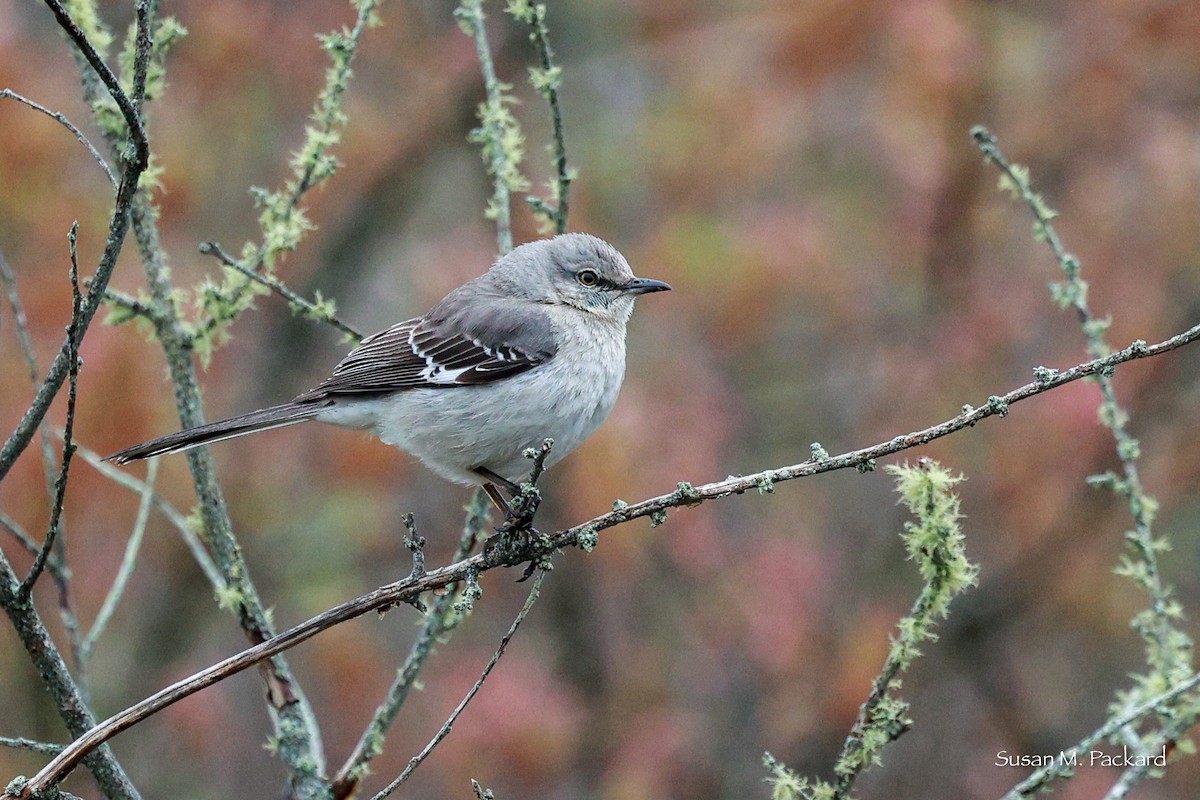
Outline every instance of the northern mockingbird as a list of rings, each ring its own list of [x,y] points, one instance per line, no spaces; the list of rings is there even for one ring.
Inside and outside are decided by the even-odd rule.
[[[329,378],[292,401],[161,437],[117,452],[107,460],[124,463],[309,420],[370,431],[384,441],[413,455],[438,474],[460,484],[482,484],[498,507],[509,510],[494,484],[512,491],[530,466],[524,452],[550,438],[555,444],[545,463],[556,463],[582,443],[603,422],[615,404],[624,376],[626,327],[637,295],[671,289],[665,282],[635,277],[624,256],[605,241],[587,234],[573,233],[521,245],[496,262],[489,271],[452,291],[426,314],[367,337],[336,366]]]

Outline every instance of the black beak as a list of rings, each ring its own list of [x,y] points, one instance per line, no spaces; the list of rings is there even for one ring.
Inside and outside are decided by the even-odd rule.
[[[651,279],[639,278],[635,278],[619,287],[623,293],[637,295],[661,291],[667,291],[671,290],[671,286],[664,282]]]

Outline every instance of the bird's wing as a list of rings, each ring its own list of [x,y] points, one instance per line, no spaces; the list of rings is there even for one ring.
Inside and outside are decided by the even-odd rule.
[[[424,317],[408,320],[366,338],[337,365],[330,377],[315,388],[298,396],[295,402],[313,402],[337,396],[370,396],[417,388],[438,388],[484,384],[522,373],[552,358],[556,351],[553,329],[547,314],[535,306],[497,301],[480,307],[443,308],[443,303]]]

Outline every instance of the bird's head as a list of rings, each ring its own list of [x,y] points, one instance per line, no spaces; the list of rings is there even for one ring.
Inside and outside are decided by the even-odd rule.
[[[495,265],[492,272],[513,290],[529,300],[541,303],[570,306],[606,319],[623,323],[630,317],[636,295],[671,289],[665,282],[636,277],[625,258],[610,244],[592,235],[580,233],[567,233],[548,239],[535,241],[517,247]]]

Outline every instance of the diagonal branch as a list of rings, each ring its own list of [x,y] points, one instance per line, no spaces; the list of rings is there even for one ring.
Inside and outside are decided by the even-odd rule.
[[[118,188],[106,244],[98,266],[80,306],[79,324],[72,340],[64,342],[21,421],[0,450],[0,482],[5,477],[19,456],[27,447],[68,375],[71,349],[81,342],[102,302],[103,295],[115,266],[130,225],[130,212],[140,179],[148,164],[148,146],[139,111],[151,50],[149,1],[141,0],[137,3],[137,43],[134,66],[133,99],[126,95],[84,34],[57,0],[45,0],[62,27],[100,76],[125,117],[134,146],[134,156],[127,159]]]
[[[398,777],[374,796],[372,800],[384,800],[402,784],[428,756],[437,745],[448,736],[455,722],[480,689],[504,653],[510,641],[540,595],[541,585],[548,571],[544,568],[539,570],[525,602],[502,639],[497,649],[484,668],[479,678],[472,686],[444,723],[418,755],[412,758]]]
[[[85,135],[61,112],[53,111],[22,95],[6,88],[0,91],[0,99],[11,98],[53,119],[58,122],[75,136],[78,141],[86,148],[103,170],[114,190],[118,187],[118,182],[107,162]]]
[[[72,18],[67,10],[59,0],[44,0],[60,25],[105,86],[125,120],[133,147],[133,153],[123,155],[129,167],[139,173],[147,168],[149,156],[149,146],[147,136],[142,122],[141,105],[144,98],[146,77],[152,46],[149,34],[149,22],[152,15],[151,3],[146,0],[139,0],[136,7],[137,21],[137,39],[132,98],[123,90],[117,77],[105,63],[85,33]]]
[[[201,254],[214,256],[222,265],[267,288],[287,301],[295,311],[312,320],[326,323],[340,331],[356,344],[365,338],[365,334],[346,323],[334,314],[329,304],[322,299],[318,291],[315,303],[301,296],[272,274],[264,274],[245,267],[242,263],[235,259],[216,242],[203,242],[198,246]]]
[[[332,790],[334,800],[342,800],[353,795],[364,775],[368,772],[370,761],[382,751],[385,736],[417,682],[418,677],[434,650],[434,646],[450,633],[463,617],[455,611],[457,588],[453,583],[433,601],[400,669],[353,751],[333,779]],[[463,532],[453,561],[460,561],[468,556],[480,539],[489,522],[489,505],[486,494],[477,488],[469,502]]]
[[[178,701],[299,644],[333,626],[375,610],[386,609],[418,598],[422,594],[501,566],[513,566],[573,545],[589,551],[595,546],[598,532],[641,517],[650,517],[653,526],[665,522],[667,509],[694,506],[708,501],[753,490],[769,494],[776,483],[847,468],[871,471],[876,459],[921,446],[995,416],[1006,416],[1011,405],[1080,379],[1110,372],[1117,364],[1167,353],[1200,339],[1199,325],[1152,346],[1139,340],[1124,349],[1061,372],[1039,368],[1037,380],[1000,396],[992,395],[981,408],[964,407],[962,413],[944,422],[870,446],[832,457],[825,456],[792,465],[697,486],[682,481],[676,491],[633,504],[615,503],[613,510],[536,542],[518,561],[516,557],[503,558],[486,551],[445,566],[389,584],[325,612],[278,635],[172,685],[109,718],[70,745],[29,782],[28,791],[45,789],[62,780],[85,755],[117,734]],[[27,792],[17,796],[28,799],[32,795]]]

